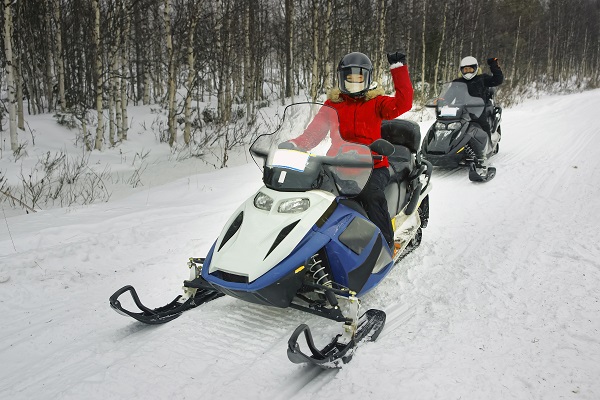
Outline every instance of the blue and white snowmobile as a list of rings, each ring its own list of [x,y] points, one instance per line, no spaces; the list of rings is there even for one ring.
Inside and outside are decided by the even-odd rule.
[[[263,171],[264,186],[234,212],[205,258],[191,258],[189,264],[191,276],[184,284],[184,293],[165,306],[155,309],[144,307],[132,286],[125,286],[109,297],[112,309],[148,324],[161,324],[172,320],[185,311],[224,295],[267,306],[297,309],[342,323],[344,330],[322,349],[316,349],[308,326],[302,324],[294,332],[288,342],[288,358],[295,363],[308,363],[328,367],[336,367],[350,360],[358,343],[365,340],[375,340],[385,324],[385,312],[372,309],[359,316],[360,297],[377,286],[398,261],[420,244],[422,232],[428,221],[431,164],[419,158],[420,134],[418,125],[410,121],[396,120],[383,122],[381,139],[369,146],[343,141],[338,130],[338,116],[335,109],[315,103],[300,103],[286,107],[282,124],[275,133],[258,137],[249,150]],[[386,190],[389,211],[392,216],[396,243],[400,244],[396,252],[388,246],[378,228],[369,221],[363,208],[353,197],[358,195],[369,179],[373,166],[373,157],[389,156],[392,178]],[[310,122],[318,119],[328,131],[324,138],[322,128],[317,139],[303,142],[320,142],[310,148],[303,147],[298,137],[313,139]],[[122,307],[118,297],[129,291],[140,311],[132,312]],[[303,333],[311,354],[302,353],[297,341]]]

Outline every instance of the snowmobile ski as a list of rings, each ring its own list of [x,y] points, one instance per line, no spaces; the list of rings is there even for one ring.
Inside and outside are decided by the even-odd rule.
[[[310,328],[305,324],[298,326],[288,341],[288,348],[287,353],[290,361],[297,364],[304,364],[317,365],[323,368],[339,368],[344,364],[350,362],[358,345],[366,341],[375,341],[379,335],[385,324],[386,314],[382,310],[370,309],[360,317],[358,328],[352,339],[347,343],[343,343],[339,341],[341,334],[337,335],[330,343],[320,350],[315,347]],[[312,354],[308,355],[302,352],[297,342],[299,337],[304,332],[307,346]]]
[[[496,173],[496,167],[487,167],[487,168],[485,173],[479,173],[475,164],[471,163],[469,170],[469,177],[470,181],[475,182],[485,182],[489,181],[495,177]]]
[[[141,302],[137,293],[131,285],[127,285],[115,292],[109,299],[110,306],[117,312],[123,315],[129,316],[143,323],[153,325],[162,324],[171,321],[179,316],[186,311],[213,300],[225,294],[209,289],[198,288],[193,296],[186,299],[181,295],[177,296],[173,301],[164,306],[153,309],[148,308]],[[119,297],[126,292],[130,292],[133,299],[140,312],[135,312],[124,309],[120,304]],[[185,281],[184,286],[194,288],[194,281]]]

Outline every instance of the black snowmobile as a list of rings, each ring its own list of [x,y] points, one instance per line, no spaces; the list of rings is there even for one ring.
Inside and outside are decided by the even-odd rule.
[[[184,293],[165,306],[153,309],[144,306],[132,286],[124,286],[110,297],[110,306],[118,312],[148,324],[160,324],[173,320],[186,311],[225,295],[261,305],[283,308],[289,307],[343,323],[343,331],[321,350],[315,347],[309,328],[302,323],[288,341],[288,358],[295,363],[308,363],[326,367],[335,367],[350,360],[357,345],[362,341],[376,339],[385,323],[385,311],[371,309],[360,315],[360,297],[377,286],[401,259],[420,244],[422,232],[428,221],[431,165],[419,157],[420,136],[419,125],[409,121],[396,120],[385,122],[382,127],[382,138],[369,146],[347,142],[340,136],[337,112],[331,107],[309,103],[303,103],[286,107],[284,120],[277,132],[259,137],[250,148],[251,154],[259,159],[265,185],[234,212],[205,258],[190,258],[190,279],[184,282]],[[392,179],[386,190],[390,214],[393,218],[394,238],[399,247],[396,252],[389,248],[379,229],[369,221],[363,208],[353,199],[367,183],[373,167],[373,152],[389,156]],[[130,293],[139,311],[124,309],[119,299],[126,291]],[[303,334],[310,354],[303,353],[297,342]],[[305,144],[288,146],[301,137]]]
[[[425,106],[435,111],[436,121],[429,129],[422,144],[422,154],[432,165],[447,168],[455,168],[461,166],[469,166],[469,177],[471,181],[482,182],[491,180],[496,175],[496,168],[488,165],[489,158],[498,153],[501,136],[501,121],[502,109],[494,105],[493,96],[496,88],[490,88],[491,100],[487,105],[482,98],[470,96],[465,83],[459,82],[446,83],[439,97],[429,100]],[[481,116],[485,109],[490,117],[491,135],[487,134],[475,120]]]

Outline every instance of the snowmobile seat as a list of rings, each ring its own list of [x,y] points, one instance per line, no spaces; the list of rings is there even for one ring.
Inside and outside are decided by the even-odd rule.
[[[419,150],[421,142],[420,128],[418,124],[412,121],[397,119],[392,120],[387,120],[382,122],[381,133],[382,138],[393,144],[407,147],[412,154],[416,154]]]

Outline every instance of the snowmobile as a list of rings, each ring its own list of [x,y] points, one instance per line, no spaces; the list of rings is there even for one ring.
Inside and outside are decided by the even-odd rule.
[[[470,96],[465,83],[461,82],[452,82],[445,85],[439,97],[429,100],[425,106],[435,111],[436,121],[427,132],[422,148],[422,156],[436,166],[450,168],[454,168],[465,165],[469,167],[469,180],[477,182],[485,182],[493,179],[496,173],[496,168],[488,165],[489,158],[498,153],[501,136],[501,124],[502,108],[494,105],[493,95],[496,88],[490,88],[492,97],[489,103],[485,104],[482,98]],[[491,136],[474,120],[479,117],[486,108],[490,117]]]
[[[118,312],[147,324],[160,324],[173,320],[186,311],[225,295],[261,305],[283,308],[289,307],[339,322],[344,328],[321,350],[315,346],[309,327],[304,324],[298,326],[289,339],[287,353],[290,361],[331,368],[340,366],[350,361],[359,343],[377,338],[385,323],[385,311],[372,309],[359,316],[360,298],[376,287],[400,260],[419,245],[429,217],[429,197],[432,165],[418,156],[421,139],[418,124],[402,120],[385,121],[382,127],[382,138],[368,146],[344,141],[340,134],[336,109],[316,103],[298,103],[286,107],[282,123],[275,133],[258,136],[249,150],[262,172],[264,186],[242,204],[232,215],[205,257],[189,259],[190,279],[183,282],[183,293],[166,306],[151,309],[143,305],[133,287],[128,285],[115,292],[110,298],[110,306]],[[389,156],[392,178],[385,191],[397,245],[396,252],[389,247],[379,229],[369,221],[363,208],[353,197],[358,195],[369,179],[375,158]],[[118,298],[126,292],[130,293],[139,311],[131,311],[122,307]],[[304,353],[297,342],[303,334],[310,354]]]

